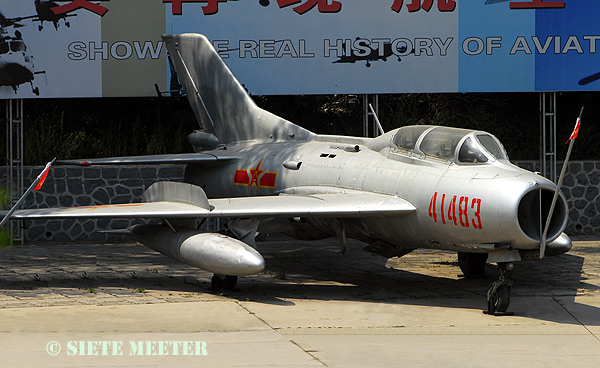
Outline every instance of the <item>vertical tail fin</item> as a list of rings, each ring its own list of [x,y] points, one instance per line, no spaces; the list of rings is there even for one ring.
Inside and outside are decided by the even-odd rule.
[[[162,35],[179,78],[186,92],[191,106],[202,129],[217,136],[222,143],[227,143],[252,140],[264,141],[301,140],[309,140],[313,133],[258,107],[218,54],[210,42],[204,35],[196,34],[183,34],[179,35]]]

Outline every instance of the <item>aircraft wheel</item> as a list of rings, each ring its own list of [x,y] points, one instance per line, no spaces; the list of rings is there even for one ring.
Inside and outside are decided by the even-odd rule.
[[[65,22],[66,27],[69,28],[70,28],[70,22]]]
[[[510,285],[501,281],[497,281],[493,283],[488,291],[488,313],[493,315],[497,314],[501,314],[506,312],[510,303]]]
[[[371,64],[367,62],[366,65],[367,68],[370,68],[371,66]]]
[[[487,259],[487,253],[472,253],[458,252],[458,258],[459,266],[465,277],[469,279],[485,277],[485,267]]]
[[[211,280],[211,290],[215,291],[226,290],[233,290],[237,284],[238,276],[222,276],[214,274]]]
[[[39,25],[38,28],[39,31],[42,31],[43,30],[43,26],[41,25]]]
[[[225,276],[225,278],[223,281],[223,289],[228,290],[233,290],[237,284],[238,277],[236,276]]]
[[[37,87],[33,89],[33,93],[37,96],[39,96],[40,92],[39,93],[39,88]]]

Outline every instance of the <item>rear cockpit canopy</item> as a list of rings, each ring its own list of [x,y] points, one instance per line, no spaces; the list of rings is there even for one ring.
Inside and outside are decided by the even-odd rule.
[[[498,140],[489,133],[464,129],[446,127],[421,125],[401,127],[392,138],[392,151],[414,153],[461,164],[479,164],[508,158],[504,149]]]

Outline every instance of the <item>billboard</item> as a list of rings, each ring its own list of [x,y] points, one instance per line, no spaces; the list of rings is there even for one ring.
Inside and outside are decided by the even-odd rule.
[[[206,34],[232,70],[251,93],[259,95],[290,94],[333,94],[463,92],[569,91],[600,90],[600,61],[597,53],[600,46],[600,2],[596,0],[380,0],[372,1],[348,0],[97,0],[93,1],[5,0],[0,5],[0,98],[156,96],[154,84],[167,91],[173,85],[166,50],[160,37],[163,33],[196,32]]]

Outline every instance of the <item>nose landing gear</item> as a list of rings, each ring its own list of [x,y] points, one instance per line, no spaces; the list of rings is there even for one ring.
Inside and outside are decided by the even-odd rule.
[[[501,316],[514,315],[514,312],[506,312],[510,303],[510,291],[513,285],[512,279],[510,281],[511,272],[514,267],[513,263],[505,263],[503,262],[498,264],[500,271],[500,279],[492,283],[487,293],[487,299],[488,309],[483,313],[496,316]]]

